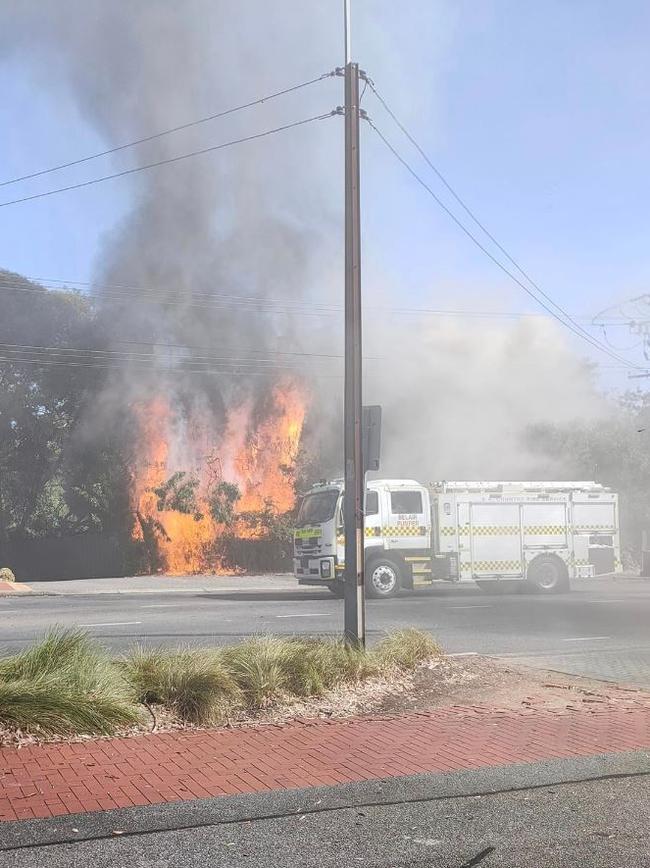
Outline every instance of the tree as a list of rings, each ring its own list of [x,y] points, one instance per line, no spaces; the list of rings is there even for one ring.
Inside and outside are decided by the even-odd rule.
[[[0,342],[5,342],[0,363],[0,543],[9,539],[77,533],[90,530],[107,530],[130,533],[129,476],[123,444],[107,431],[94,431],[92,436],[84,436],[81,421],[106,377],[105,369],[92,365],[84,351],[108,347],[107,335],[95,317],[91,299],[69,291],[47,291],[17,275],[0,271],[3,316],[0,325]]]
[[[546,424],[533,426],[527,430],[525,445],[538,460],[538,473],[541,477],[554,478],[593,479],[611,487],[619,493],[619,502],[622,549],[629,564],[638,562],[642,531],[650,529],[650,399],[648,393],[632,392],[624,395],[608,417],[591,422],[561,426]]]
[[[235,507],[236,503],[240,500],[241,494],[237,485],[225,481],[221,481],[212,488],[208,495],[208,500],[210,513],[215,522],[229,526],[233,524],[236,518]]]
[[[152,489],[157,498],[157,507],[159,511],[171,510],[186,514],[192,514],[195,520],[199,521],[203,518],[203,514],[200,510],[197,501],[197,491],[200,481],[194,477],[188,477],[185,471],[176,471],[162,486]]]

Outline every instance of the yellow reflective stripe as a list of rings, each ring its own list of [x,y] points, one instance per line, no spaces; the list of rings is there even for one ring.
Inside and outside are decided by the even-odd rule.
[[[397,536],[425,536],[427,533],[427,528],[423,526],[384,526],[382,530],[383,535],[396,537]]]
[[[319,527],[315,527],[313,528],[300,528],[294,530],[294,537],[298,539],[299,538],[309,538],[318,537],[322,536],[322,529]]]

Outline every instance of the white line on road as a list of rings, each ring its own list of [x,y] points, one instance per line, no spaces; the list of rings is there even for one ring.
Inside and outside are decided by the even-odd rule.
[[[561,641],[568,642],[590,641],[601,640],[606,640],[612,638],[609,636],[591,636],[587,637],[580,637],[566,638]]]
[[[452,606],[444,607],[450,609],[478,609],[491,608],[494,606],[485,604],[487,605],[474,605]]]
[[[279,619],[288,618],[313,617],[328,617],[330,613],[302,613],[298,614],[288,614],[280,615],[274,616]]]
[[[84,628],[99,627],[120,626],[131,625],[138,625],[142,624],[142,621],[131,621],[127,622],[107,622],[103,623],[81,624],[79,626]]]
[[[178,603],[166,603],[162,604],[143,605],[139,607],[143,609],[168,608],[174,608],[178,606]]]
[[[471,651],[469,652],[458,652],[445,655],[448,657],[465,657],[478,656],[478,652],[475,652]]]
[[[611,603],[627,602],[629,598],[612,598],[608,599],[590,600],[586,602],[592,603],[601,604]]]

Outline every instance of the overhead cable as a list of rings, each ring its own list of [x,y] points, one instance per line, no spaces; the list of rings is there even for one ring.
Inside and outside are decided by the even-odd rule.
[[[332,111],[282,125],[260,132],[176,156],[159,160],[85,181],[3,202],[0,202],[0,208],[50,196],[65,192],[83,188],[143,171],[174,163],[210,153],[229,147],[259,139],[284,131],[337,115],[337,110]]]
[[[336,75],[335,70],[312,79],[225,110],[151,134],[146,136],[108,149],[63,163],[0,182],[0,187],[9,185],[88,162],[145,143],[230,115],[245,109],[257,106],[279,97],[296,91]]]
[[[442,200],[399,152],[379,129],[370,118],[365,118],[373,130],[396,159],[404,166],[411,175],[436,202],[442,209],[484,254],[504,273],[542,307],[551,316],[576,335],[596,349],[625,364],[629,367],[638,369],[640,366],[616,354],[571,320],[563,319],[498,259],[488,249],[465,225]]]
[[[208,310],[220,310],[230,308],[246,312],[263,313],[284,313],[305,316],[317,316],[342,315],[343,306],[308,300],[302,301],[272,297],[225,295],[188,290],[187,299],[181,298],[178,290],[131,287],[135,291],[143,293],[139,295],[123,290],[111,290],[91,295],[79,292],[80,297],[92,302],[102,302],[157,304],[163,306],[178,306]],[[386,305],[374,305],[363,313],[367,316],[393,314],[415,316],[425,315],[477,319],[513,319],[546,317],[545,313],[526,311],[502,311],[447,309],[416,307],[393,307]],[[83,285],[79,282],[73,285],[61,279],[61,287],[29,286],[9,282],[0,278],[0,290],[40,294],[66,291],[75,292]],[[84,287],[120,286],[120,284],[83,283]],[[26,278],[32,281],[45,280],[45,278]],[[587,321],[592,321],[587,315],[579,317]]]
[[[383,96],[378,91],[373,81],[367,78],[369,87],[386,111],[406,137],[416,149],[444,186],[472,220],[525,279],[544,298],[572,324],[591,339],[596,340],[585,329],[580,326],[570,314],[540,287],[518,262],[487,228],[455,190],[440,171],[414,137],[394,113]]]

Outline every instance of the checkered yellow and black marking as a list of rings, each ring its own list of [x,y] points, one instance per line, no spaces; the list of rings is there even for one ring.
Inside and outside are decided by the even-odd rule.
[[[520,532],[520,527],[517,525],[478,525],[472,527],[471,530],[472,535],[477,536],[487,536],[518,535]],[[470,528],[465,528],[461,533],[470,534]]]
[[[567,529],[565,525],[535,525],[533,526],[524,526],[524,533],[527,535],[564,535]]]
[[[459,535],[488,536],[515,535],[519,535],[522,529],[519,525],[479,525],[471,527],[467,525],[458,529]],[[526,535],[562,535],[566,533],[566,527],[563,525],[536,525],[532,526],[524,526],[523,530]],[[445,527],[440,529],[441,535],[452,535],[457,531],[452,527]]]
[[[366,538],[377,537],[381,536],[381,528],[377,527],[364,527],[364,535]],[[345,539],[344,535],[340,534],[336,537],[337,544],[344,545]]]
[[[423,536],[427,534],[427,528],[423,526],[387,526],[382,528],[383,535],[392,537],[405,536]]]
[[[609,531],[612,535],[616,532],[614,527],[610,523],[610,525],[599,524],[599,525],[593,524],[595,525],[577,525],[572,529],[576,532]]]
[[[496,561],[477,561],[473,563],[461,563],[461,571],[471,570],[484,572],[515,571],[520,571],[522,567],[521,561],[494,560]]]

